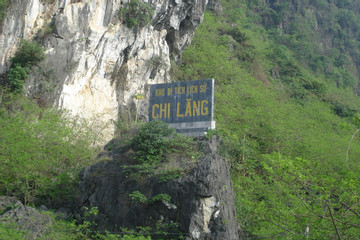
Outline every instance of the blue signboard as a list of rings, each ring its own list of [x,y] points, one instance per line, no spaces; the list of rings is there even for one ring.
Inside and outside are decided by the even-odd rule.
[[[207,79],[203,80],[181,82],[158,84],[150,85],[150,93],[149,116],[149,121],[157,120],[161,120],[168,123],[201,122],[204,121],[213,121],[214,84],[214,79]]]

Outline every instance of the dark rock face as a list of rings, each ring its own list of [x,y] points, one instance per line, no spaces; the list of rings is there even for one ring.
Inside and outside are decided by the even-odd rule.
[[[177,179],[161,182],[154,176],[141,177],[135,180],[127,175],[123,165],[124,159],[128,158],[127,153],[117,154],[108,153],[114,160],[107,162],[101,162],[84,169],[81,175],[80,195],[78,199],[78,208],[98,207],[99,213],[96,219],[99,230],[119,231],[119,227],[134,228],[138,226],[149,226],[154,229],[159,221],[166,224],[178,223],[177,231],[179,231],[189,239],[211,239],[232,240],[240,238],[240,232],[235,212],[233,186],[231,182],[229,164],[216,153],[217,139],[213,139],[209,142],[205,141],[200,142],[205,153],[188,173]],[[138,190],[149,199],[159,194],[166,194],[172,197],[170,202],[158,201],[151,203],[133,203],[128,195]],[[169,235],[172,239],[177,237]]]
[[[20,230],[26,232],[28,239],[37,239],[47,232],[52,223],[50,217],[46,215],[40,213],[35,209],[31,207],[25,206],[19,201],[12,197],[4,196],[0,196],[0,222],[6,224],[13,224],[10,226]]]

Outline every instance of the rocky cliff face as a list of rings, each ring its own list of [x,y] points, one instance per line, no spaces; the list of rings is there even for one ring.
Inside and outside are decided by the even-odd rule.
[[[231,182],[229,164],[216,153],[217,139],[213,138],[210,142],[205,141],[199,142],[205,154],[198,162],[192,163],[188,160],[183,160],[183,165],[187,173],[182,176],[164,181],[161,177],[150,174],[141,174],[135,178],[130,175],[124,162],[129,162],[130,152],[123,147],[118,147],[105,154],[112,161],[103,161],[84,169],[81,175],[80,194],[77,203],[78,209],[97,207],[99,212],[95,219],[99,230],[108,230],[114,232],[120,232],[122,227],[133,229],[139,226],[148,226],[156,232],[159,225],[168,227],[164,232],[170,232],[169,239],[178,239],[178,234],[190,239],[235,240],[240,238],[240,233],[235,211],[233,187]],[[137,191],[148,199],[145,203],[139,199],[135,202],[130,195]],[[169,201],[163,200],[153,201],[160,193],[172,197]],[[161,235],[157,237],[164,239],[166,235]]]
[[[166,82],[170,81],[169,71],[171,53],[177,60],[185,47],[189,44],[198,25],[202,20],[208,0],[168,0],[156,1],[152,0],[142,1],[149,4],[154,11],[150,26],[129,28],[118,16],[119,10],[129,1],[125,0],[15,0],[10,7],[6,18],[1,28],[0,41],[0,74],[5,74],[10,66],[10,59],[22,39],[34,39],[42,44],[45,48],[47,57],[39,67],[33,69],[30,79],[26,84],[26,93],[36,98],[64,109],[68,109],[72,114],[92,120],[100,120],[105,136],[110,139],[114,129],[109,120],[115,120],[126,117],[134,117],[136,111],[140,118],[146,118],[147,112],[147,100],[133,100],[136,94],[148,95],[148,84]],[[211,1],[211,5],[218,6],[217,1]]]

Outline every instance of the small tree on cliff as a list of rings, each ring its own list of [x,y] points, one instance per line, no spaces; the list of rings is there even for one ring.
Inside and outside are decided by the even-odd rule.
[[[150,23],[154,11],[149,4],[143,3],[137,0],[132,0],[128,3],[125,3],[123,7],[120,9],[119,14],[120,19],[126,24],[128,28],[132,28],[137,26],[142,27],[143,27]]]
[[[143,125],[139,128],[139,133],[132,139],[132,143],[134,147],[135,153],[136,158],[142,163],[147,163],[154,164],[158,163],[166,152],[171,143],[170,142],[167,137],[168,137],[174,133],[174,129],[168,127],[168,124],[161,121],[153,121],[147,123]]]

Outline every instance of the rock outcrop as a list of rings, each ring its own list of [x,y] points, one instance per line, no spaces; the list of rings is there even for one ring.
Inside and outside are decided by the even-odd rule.
[[[133,229],[139,226],[150,226],[152,230],[157,228],[160,222],[163,226],[174,225],[178,227],[167,229],[171,239],[177,239],[176,234],[184,235],[188,239],[206,239],[231,240],[240,239],[240,234],[235,212],[233,187],[231,182],[229,164],[216,153],[217,140],[213,138],[210,142],[200,141],[205,154],[195,163],[183,163],[187,173],[182,176],[165,181],[160,181],[159,177],[150,175],[140,175],[135,178],[128,175],[127,168],[124,162],[129,161],[129,149],[122,147],[115,148],[106,155],[113,160],[100,162],[84,169],[81,175],[80,193],[77,205],[78,209],[97,207],[99,212],[95,219],[99,230],[107,230],[119,233],[121,227]],[[130,195],[137,191],[143,195],[149,201],[143,202],[134,202]],[[150,201],[160,194],[164,194],[172,198],[168,202],[163,199],[157,201]],[[161,238],[166,237],[162,234]]]
[[[7,16],[0,31],[0,76],[7,72],[10,66],[10,59],[22,39],[34,39],[42,44],[45,48],[47,57],[38,68],[33,69],[30,79],[26,84],[26,93],[36,98],[64,109],[68,109],[72,114],[91,120],[100,120],[103,132],[108,139],[112,137],[114,127],[109,122],[121,118],[133,118],[135,114],[144,119],[147,117],[148,104],[146,100],[136,100],[132,97],[136,94],[148,95],[148,84],[166,82],[170,81],[169,71],[171,53],[176,60],[190,42],[197,27],[202,21],[208,0],[168,0],[156,1],[152,0],[140,1],[149,4],[154,11],[150,24],[143,27],[137,26],[130,29],[119,17],[119,11],[130,0],[55,0],[51,1],[35,0],[14,0],[8,10]],[[212,5],[216,6],[217,0],[211,0]]]
[[[42,214],[35,209],[29,206],[25,206],[19,201],[12,197],[4,196],[0,196],[0,223],[6,227],[11,228],[15,231],[21,230],[25,235],[26,233],[27,239],[38,239],[44,234],[48,231],[52,224],[51,218],[47,215]]]

